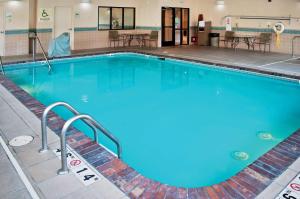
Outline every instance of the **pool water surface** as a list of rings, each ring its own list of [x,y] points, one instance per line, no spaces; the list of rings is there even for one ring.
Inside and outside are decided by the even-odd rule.
[[[46,105],[59,101],[66,101],[81,112],[92,116],[110,131],[119,139],[123,149],[122,160],[146,177],[171,185],[182,187],[191,187],[208,186],[226,180],[247,166],[298,129],[300,121],[300,87],[298,83],[292,81],[218,68],[206,65],[172,60],[171,59],[161,60],[155,57],[129,53],[57,60],[52,62],[54,72],[49,76],[47,72],[47,67],[42,67],[40,63],[31,63],[12,66],[6,73],[9,78],[35,98]],[[111,150],[116,151],[114,144],[104,137],[99,137],[99,142]],[[87,135],[92,136],[92,132],[79,121],[75,126],[84,131]],[[71,116],[68,112],[59,108],[55,111],[67,119]]]

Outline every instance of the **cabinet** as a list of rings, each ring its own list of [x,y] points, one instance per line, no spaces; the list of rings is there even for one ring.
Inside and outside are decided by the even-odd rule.
[[[205,24],[204,30],[202,31],[198,31],[198,45],[203,46],[208,46],[209,44],[209,34],[211,30],[211,21],[206,21]],[[198,29],[196,30],[199,30],[199,26]]]

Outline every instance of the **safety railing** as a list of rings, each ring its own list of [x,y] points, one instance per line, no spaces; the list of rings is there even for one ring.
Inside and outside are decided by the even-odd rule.
[[[2,56],[0,56],[0,66],[1,72],[4,76],[5,74],[5,73],[3,65]]]
[[[42,139],[42,147],[40,150],[41,153],[44,152],[48,151],[49,147],[48,148],[47,133],[47,125],[48,115],[51,110],[59,106],[62,106],[66,108],[75,115],[80,115],[80,113],[74,108],[70,105],[65,102],[57,102],[48,106],[44,111],[42,117],[41,123]],[[83,120],[88,126],[92,127],[92,128],[94,132],[94,138],[97,143],[98,143],[97,132],[96,132],[97,130],[87,121]]]
[[[292,40],[292,54],[293,58],[295,54],[295,43],[296,39],[300,39],[300,36],[294,36]]]
[[[48,66],[48,72],[50,73],[52,70],[52,68],[47,56],[40,40],[37,34],[35,32],[34,38],[37,40],[40,47],[42,51],[43,56]],[[35,53],[36,53],[34,49],[33,56],[34,57],[35,57]]]
[[[118,139],[115,137],[107,130],[100,124],[95,121],[91,116],[87,115],[77,115],[70,119],[65,123],[63,127],[60,135],[61,147],[61,161],[62,165],[61,169],[58,170],[58,174],[61,175],[68,173],[69,171],[67,164],[67,158],[66,139],[66,134],[72,124],[73,123],[78,120],[88,120],[93,126],[101,131],[101,132],[115,143],[117,147],[117,150],[118,158],[121,158],[121,154],[122,150],[120,145]]]
[[[117,138],[114,136],[100,124],[90,116],[88,115],[83,115],[81,114],[75,109],[70,105],[64,102],[57,102],[48,106],[43,113],[42,118],[41,124],[42,136],[42,147],[39,151],[41,152],[39,153],[45,152],[49,150],[47,138],[47,122],[48,118],[47,118],[50,111],[56,107],[61,106],[65,107],[66,108],[75,115],[75,116],[71,118],[65,123],[63,127],[60,135],[61,153],[62,168],[58,171],[58,174],[62,175],[68,173],[67,160],[66,138],[66,134],[70,127],[75,121],[80,120],[82,121],[89,126],[93,130],[94,134],[94,139],[97,144],[98,142],[98,133],[97,129],[99,130],[106,136],[116,144],[117,148],[117,154],[118,158],[121,158],[121,154],[122,150],[121,146]]]

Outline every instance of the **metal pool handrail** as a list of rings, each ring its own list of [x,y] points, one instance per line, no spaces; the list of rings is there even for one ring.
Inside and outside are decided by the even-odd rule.
[[[5,73],[2,60],[2,56],[0,56],[0,66],[1,72],[4,76],[5,74]]]
[[[116,144],[118,152],[118,157],[120,160],[122,150],[120,145],[118,139],[115,137],[100,124],[91,117],[92,116],[86,115],[76,115],[67,121],[64,125],[62,129],[60,137],[61,147],[61,158],[62,168],[58,170],[58,174],[61,175],[68,173],[67,160],[66,138],[66,133],[72,124],[73,123],[78,120],[82,120],[84,121],[86,120],[90,122],[93,126],[95,128],[99,129],[103,134],[109,138]]]
[[[44,111],[42,117],[41,123],[42,141],[42,147],[39,151],[40,153],[48,151],[49,147],[48,148],[47,137],[47,117],[50,111],[56,107],[61,106],[65,107],[66,108],[75,115],[80,115],[80,114],[77,110],[67,103],[65,102],[57,102],[48,106]],[[89,121],[83,120],[84,124],[85,123],[93,129],[94,135],[94,140],[98,143],[97,131],[94,127]]]
[[[35,34],[35,38],[36,38],[42,51],[42,53],[44,57],[44,59],[45,59],[48,66],[48,72],[50,73],[52,70],[52,68],[49,61],[47,57],[44,49],[39,38],[37,34]]]
[[[294,58],[294,41],[298,38],[300,38],[300,36],[294,36],[292,40],[292,55]]]

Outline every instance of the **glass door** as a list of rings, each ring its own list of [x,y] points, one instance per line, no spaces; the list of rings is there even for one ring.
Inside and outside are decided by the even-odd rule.
[[[167,8],[163,7],[162,10],[162,46],[186,45],[190,44],[189,43],[189,8]]]
[[[174,35],[174,9],[172,8],[162,8],[162,46],[171,46],[175,44]]]
[[[189,43],[189,9],[187,8],[183,8],[181,12],[182,12],[182,19],[181,36],[182,36],[181,45],[188,45]]]
[[[181,29],[182,23],[181,18],[182,20],[181,14],[182,16],[181,8],[175,8],[175,45],[181,45]]]

